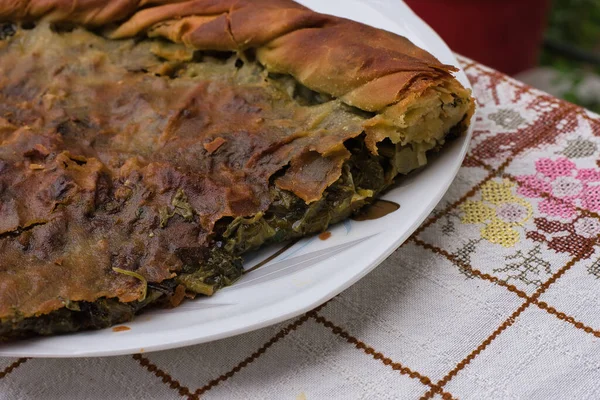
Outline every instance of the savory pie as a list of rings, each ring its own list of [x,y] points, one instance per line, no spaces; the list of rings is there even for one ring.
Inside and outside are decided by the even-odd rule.
[[[474,108],[474,100],[452,75],[456,68],[444,64],[403,37],[349,20],[316,13],[290,0],[0,0],[0,300],[0,339],[107,327],[128,320],[148,305],[177,306],[186,296],[209,295],[242,275],[241,255],[266,243],[278,242],[324,231],[328,226],[350,216],[395,182],[394,178],[426,164],[429,152],[438,150],[448,137],[465,132]]]

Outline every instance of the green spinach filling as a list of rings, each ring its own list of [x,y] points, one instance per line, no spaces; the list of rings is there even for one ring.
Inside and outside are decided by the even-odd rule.
[[[216,224],[213,246],[204,254],[179,254],[182,259],[188,261],[177,277],[158,283],[148,283],[145,300],[121,304],[117,299],[101,299],[95,302],[69,302],[61,309],[42,316],[30,318],[17,317],[12,320],[0,323],[0,338],[6,339],[34,335],[46,335],[71,332],[86,329],[100,329],[131,320],[135,314],[149,307],[168,307],[177,287],[182,285],[187,293],[211,295],[219,289],[232,284],[243,275],[242,255],[265,244],[282,242],[324,231],[329,226],[347,218],[367,204],[394,182],[391,172],[398,169],[392,155],[401,150],[400,146],[382,145],[381,156],[374,156],[363,145],[362,138],[349,140],[346,144],[352,155],[343,167],[342,176],[326,190],[320,200],[308,204],[293,194],[271,185],[272,204],[265,212],[249,217],[239,217],[232,220],[223,219]],[[176,197],[172,208],[164,212],[166,221],[171,214],[186,215],[185,194],[181,193]]]

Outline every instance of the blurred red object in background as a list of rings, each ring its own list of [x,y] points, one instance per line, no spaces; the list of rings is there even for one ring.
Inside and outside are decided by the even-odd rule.
[[[537,66],[549,9],[550,0],[405,0],[408,5],[435,30],[448,44],[456,52],[508,74],[512,75]]]

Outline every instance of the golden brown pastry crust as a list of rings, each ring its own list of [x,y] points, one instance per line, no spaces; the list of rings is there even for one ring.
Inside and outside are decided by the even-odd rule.
[[[197,49],[239,51],[255,48],[258,61],[270,71],[290,75],[313,90],[340,98],[346,103],[368,111],[377,111],[398,101],[409,92],[421,91],[444,80],[451,80],[454,67],[442,64],[430,54],[398,35],[342,18],[316,13],[290,0],[202,0],[180,1],[158,0],[14,0],[0,3],[0,20],[29,20],[42,19],[54,22],[71,22],[91,27],[111,26],[110,37],[117,39],[144,34],[161,36]]]

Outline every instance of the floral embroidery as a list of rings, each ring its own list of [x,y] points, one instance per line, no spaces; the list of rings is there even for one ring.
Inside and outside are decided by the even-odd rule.
[[[444,235],[449,236],[454,233],[455,233],[456,229],[455,224],[455,218],[459,219],[459,214],[458,216],[455,212],[449,211],[444,216],[445,222],[441,227],[441,231]]]
[[[528,202],[512,193],[512,188],[516,185],[506,180],[502,182],[489,181],[481,187],[482,200],[478,201],[467,200],[461,207],[464,213],[462,220],[463,223],[475,224],[486,224],[481,230],[481,236],[492,243],[499,244],[505,247],[512,247],[519,241],[520,235],[518,231],[514,229],[517,226],[521,226],[532,216],[532,207]]]
[[[481,239],[471,239],[456,251],[453,255],[455,259],[460,272],[468,278],[473,280],[475,276],[470,268],[471,262],[471,257],[473,253],[477,250],[477,246]]]
[[[581,217],[571,223],[565,223],[549,220],[545,218],[535,218],[534,222],[539,232],[532,231],[527,233],[527,237],[536,241],[547,243],[548,247],[558,252],[564,253],[568,253],[574,256],[579,255],[584,258],[592,255],[594,251],[593,247],[597,242],[600,235],[600,221],[594,218],[588,217]]]
[[[563,155],[569,158],[583,158],[593,156],[598,149],[596,144],[592,141],[580,138],[573,140],[568,140],[566,148],[562,152],[558,153]]]
[[[592,211],[600,211],[600,186],[593,183],[600,183],[600,171],[593,169],[577,169],[573,162],[565,158],[560,158],[555,161],[547,158],[543,158],[535,162],[537,174],[517,177],[521,185],[516,192],[530,198],[540,198],[544,192],[553,198],[545,198],[539,203],[538,207],[541,212],[549,216],[570,219],[574,217],[577,205]]]
[[[523,125],[526,121],[519,113],[513,110],[509,109],[500,109],[495,113],[489,114],[488,118],[496,123],[501,126],[507,129],[516,129]]]
[[[590,274],[596,277],[596,279],[600,279],[600,259],[597,259],[594,263],[590,265],[587,269]]]
[[[518,280],[527,285],[541,286],[542,284],[541,275],[551,275],[551,264],[541,257],[540,245],[537,246],[526,253],[526,254],[519,250],[513,255],[505,257],[507,261],[512,260],[516,261],[509,264],[502,268],[493,269],[494,272],[501,272],[508,273],[508,277],[506,281],[513,280]]]

